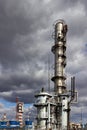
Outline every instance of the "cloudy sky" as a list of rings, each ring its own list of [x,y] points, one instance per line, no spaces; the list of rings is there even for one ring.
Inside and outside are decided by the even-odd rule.
[[[68,25],[67,46],[67,65],[66,69],[67,79],[67,87],[70,88],[70,76],[76,76],[76,88],[78,91],[78,104],[73,105],[72,108],[73,108],[71,117],[75,119],[79,122],[81,118],[80,119],[81,113],[81,108],[83,113],[83,121],[86,122],[87,112],[87,55],[87,0],[59,0],[61,1],[55,0],[0,0],[0,100],[0,112],[4,112],[7,111],[6,107],[7,107],[6,103],[14,104],[17,96],[23,101],[28,104],[33,103],[35,99],[34,94],[44,86],[47,91],[48,87],[48,57],[50,57],[51,70],[54,64],[53,55],[51,52],[51,47],[54,43],[54,40],[52,38],[52,34],[54,31],[54,27],[53,25],[57,19],[64,19]],[[53,88],[53,83],[51,83],[51,88]],[[52,76],[53,70],[50,72]],[[11,105],[11,109],[13,109],[12,107]]]

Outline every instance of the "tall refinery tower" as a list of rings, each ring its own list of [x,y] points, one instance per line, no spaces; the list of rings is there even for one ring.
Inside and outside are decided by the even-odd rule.
[[[65,94],[64,96],[62,95],[66,93],[66,91],[67,91],[65,82],[66,78],[65,74],[66,58],[66,40],[67,26],[63,20],[59,20],[55,25],[55,36],[54,34],[55,40],[55,44],[52,48],[52,52],[54,53],[55,57],[55,68],[54,77],[52,77],[52,81],[54,82],[54,90],[56,98],[57,105],[57,109],[56,113],[58,126],[59,130],[61,128],[62,116],[62,111],[61,107],[62,108],[61,104],[63,96],[65,98]]]
[[[55,62],[54,63],[55,67],[54,72],[54,77],[53,75],[52,80],[54,83],[54,94],[52,93],[53,94],[44,91],[44,89],[43,89],[37,94],[35,96],[37,99],[34,105],[37,107],[37,130],[69,130],[69,123],[70,105],[73,100],[74,100],[75,96],[75,77],[72,77],[71,80],[71,91],[68,91],[66,85],[66,77],[65,73],[66,61],[66,41],[67,27],[66,23],[62,20],[58,20],[55,24],[55,31],[54,35],[55,43],[52,47],[52,51],[54,55]]]
[[[54,53],[55,57],[55,71],[53,79],[52,77],[52,82],[53,80],[55,85],[54,87],[54,91],[56,95],[58,95],[66,92],[66,87],[65,82],[66,78],[65,75],[64,71],[65,73],[66,59],[66,40],[67,26],[63,20],[59,20],[55,25],[55,44],[52,48],[52,52]]]

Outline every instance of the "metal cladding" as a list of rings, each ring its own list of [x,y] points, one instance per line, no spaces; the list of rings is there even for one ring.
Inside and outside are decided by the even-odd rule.
[[[52,52],[54,53],[55,57],[55,70],[54,77],[52,77],[52,82],[53,80],[55,85],[54,90],[56,95],[64,93],[66,90],[66,85],[65,83],[66,77],[64,73],[65,72],[66,60],[66,40],[67,26],[63,20],[59,20],[55,25],[55,44],[52,48]]]
[[[37,98],[37,99],[34,105],[36,108],[37,106],[37,112],[38,114],[36,118],[37,120],[38,129],[46,129],[46,126],[48,118],[47,111],[48,105],[47,100],[51,98],[52,96],[48,93],[44,91],[43,92],[43,88],[42,91],[34,96]]]

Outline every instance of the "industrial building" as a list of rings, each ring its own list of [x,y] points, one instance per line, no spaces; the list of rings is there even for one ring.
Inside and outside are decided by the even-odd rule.
[[[66,61],[66,36],[68,29],[68,27],[64,20],[59,19],[55,24],[54,37],[54,45],[53,45],[51,50],[54,55],[54,60],[55,58],[54,65],[54,75],[51,80],[54,82],[54,89],[53,93],[47,92],[46,92],[43,87],[42,90],[38,93],[35,95],[36,99],[36,101],[34,105],[37,109],[37,118],[36,116],[37,122],[37,130],[69,130],[70,128],[70,118],[69,120],[70,114],[70,108],[71,102],[73,102],[75,98],[77,99],[77,97],[75,97],[77,95],[75,91],[75,77],[71,77],[71,90],[67,90],[66,77],[65,73]]]

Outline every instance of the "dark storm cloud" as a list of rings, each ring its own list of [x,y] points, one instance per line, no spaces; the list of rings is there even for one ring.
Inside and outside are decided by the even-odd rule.
[[[17,62],[20,58],[21,61],[21,57],[18,52],[19,49],[17,48],[13,45],[13,41],[15,38],[17,34],[26,34],[29,28],[28,29],[29,25],[28,27],[28,21],[25,19],[23,17],[20,13],[20,15],[16,13],[16,14],[11,13],[13,12],[8,11],[10,7],[9,7],[7,11],[6,7],[6,3],[8,3],[5,1],[1,2],[3,1],[0,1],[0,7],[1,5],[0,12],[0,20],[1,18],[0,23],[0,60],[1,58],[0,62],[4,65],[10,64],[8,63],[10,62],[14,62],[13,64]],[[8,1],[9,6],[10,4],[10,2]],[[15,8],[11,9],[14,10],[14,9]]]
[[[43,29],[43,32],[47,27],[48,26],[47,21],[49,22],[50,20],[51,12],[47,10],[47,8],[46,6],[46,10],[44,10],[45,6],[43,3],[44,2],[37,1],[36,3],[35,1],[31,2],[26,0],[24,3],[24,1],[16,0],[18,1],[10,0],[7,1],[6,0],[0,1],[0,7],[1,5],[0,12],[0,20],[1,18],[0,25],[0,59],[1,64],[5,67],[11,66],[12,67],[17,64],[24,61],[23,53],[27,58],[28,56],[28,60],[31,60],[31,56],[34,57],[37,55],[39,56],[37,48],[36,49],[35,53],[34,54],[33,47],[34,49],[36,45],[37,47],[38,38],[40,41],[40,35],[38,34],[42,32],[38,31]],[[26,53],[26,48],[30,48],[28,51],[28,53]],[[45,35],[45,37],[43,36],[44,38],[48,35]],[[38,6],[38,5],[40,5],[39,9]],[[19,43],[22,42],[23,44]],[[47,31],[46,33],[48,33]]]
[[[11,72],[9,71],[8,70],[9,74],[7,73],[6,75],[6,71],[4,75],[1,75],[0,80],[0,89],[1,93],[0,96],[6,99],[6,100],[15,101],[15,98],[18,96],[23,97],[24,102],[33,102],[34,100],[33,101],[34,94],[36,90],[40,90],[43,86],[44,85],[46,87],[47,80],[45,76],[44,74],[43,76],[43,73],[42,68],[38,66],[38,68],[36,65],[37,70],[35,70],[35,66],[31,69],[33,70],[29,70],[26,74],[26,72],[24,73],[25,72],[15,70],[15,72]],[[28,98],[27,97],[28,95],[30,95],[28,96],[33,98]],[[28,99],[26,101],[26,97]],[[26,90],[28,91],[23,91]]]
[[[39,62],[37,56],[41,57],[38,51],[39,49],[39,45],[37,48],[37,43],[40,39],[41,38],[38,39],[39,36],[38,31],[39,29],[44,28],[44,29],[48,26],[45,24],[47,19],[49,20],[48,17],[49,14],[45,15],[43,14],[46,12],[43,7],[41,2],[39,3],[43,8],[41,12],[37,7],[38,3],[28,2],[27,0],[24,2],[25,1],[16,0],[18,1],[8,0],[9,1],[4,0],[2,1],[0,1],[0,7],[1,5],[0,12],[0,53],[1,73],[2,73],[0,77],[0,88],[1,92],[5,92],[12,91],[13,93],[8,95],[2,95],[6,100],[10,100],[13,101],[15,100],[11,97],[14,95],[13,92],[15,90],[27,89],[28,88],[33,89],[40,88],[41,85],[42,87],[45,81],[43,80],[45,79],[36,79],[38,78],[31,74],[32,76],[24,74],[24,71],[27,69],[20,69],[21,67],[21,65],[26,67],[26,64],[30,66],[31,70],[31,72],[29,69],[29,73],[33,73],[34,74],[33,70],[34,71],[39,70],[40,72],[41,67],[36,64],[36,62]],[[44,56],[43,56],[42,60],[45,59]],[[30,98],[31,96],[33,94],[30,94]],[[14,72],[17,71],[18,71],[18,73]],[[42,54],[41,52],[41,55],[44,55]],[[25,93],[24,97],[26,95]],[[20,73],[21,70],[21,75]],[[21,94],[20,92],[19,95]],[[28,3],[28,7],[27,5]],[[27,11],[26,9],[27,7]],[[28,14],[27,12],[28,10]]]
[[[52,25],[54,21],[60,18],[64,19],[68,25],[69,31],[68,30],[67,41],[67,69],[66,71],[70,76],[75,75],[76,77],[76,86],[79,91],[79,96],[84,98],[84,96],[86,93],[86,82],[87,74],[84,72],[87,71],[86,48],[87,38],[86,40],[87,32],[87,23],[86,25],[87,18],[86,1],[72,0],[60,0],[62,1],[54,0],[56,1],[48,0],[31,0],[33,1],[27,0],[0,0],[0,97],[4,98],[4,99],[12,102],[16,102],[15,101],[16,96],[20,97],[20,100],[25,102],[26,103],[34,102],[34,94],[44,86],[47,91],[47,64],[49,55],[50,55],[50,59],[51,69],[52,69],[54,68],[53,63],[54,62],[53,57],[54,56],[50,51],[53,44],[53,41],[51,37],[53,30],[54,32]],[[82,101],[81,97],[79,100],[79,106],[81,105]],[[51,87],[53,87],[53,84],[51,84]],[[84,104],[86,104],[86,101],[84,101]],[[75,111],[77,112],[76,108]],[[75,107],[78,108],[78,106]]]

